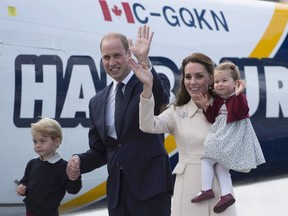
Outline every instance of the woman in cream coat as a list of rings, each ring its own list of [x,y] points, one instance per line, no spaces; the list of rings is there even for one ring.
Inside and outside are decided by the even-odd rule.
[[[151,73],[144,64],[140,66],[130,58],[129,63],[132,69],[138,78],[143,84],[143,91],[140,100],[140,129],[148,133],[168,133],[174,136],[177,144],[177,148],[179,155],[179,161],[172,174],[176,174],[176,179],[174,189],[172,209],[171,216],[212,216],[216,215],[227,216],[237,216],[236,207],[233,205],[223,212],[219,214],[213,213],[213,208],[220,199],[220,189],[216,175],[214,179],[213,188],[215,198],[199,203],[191,203],[191,198],[201,190],[201,159],[203,151],[204,140],[210,125],[204,115],[201,106],[197,106],[198,93],[206,94],[210,98],[212,98],[212,87],[213,83],[212,76],[214,68],[214,64],[212,60],[204,54],[198,53],[194,53],[183,60],[181,68],[181,78],[180,89],[177,95],[175,104],[171,105],[163,112],[158,116],[154,116],[154,100],[152,92],[153,78]]]

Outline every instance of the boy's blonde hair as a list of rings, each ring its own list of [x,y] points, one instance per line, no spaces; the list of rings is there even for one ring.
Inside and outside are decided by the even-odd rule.
[[[214,71],[229,71],[234,81],[239,80],[241,79],[239,70],[238,68],[233,62],[229,61],[225,61],[216,66]]]
[[[56,120],[46,117],[45,117],[34,123],[32,123],[31,126],[31,132],[38,132],[45,136],[51,137],[51,139],[61,138],[60,139],[60,144],[62,141],[63,136],[61,126]]]

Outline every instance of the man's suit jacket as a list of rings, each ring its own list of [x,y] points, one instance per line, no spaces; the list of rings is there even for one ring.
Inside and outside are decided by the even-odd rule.
[[[89,106],[90,116],[89,145],[90,149],[85,153],[79,155],[81,162],[81,173],[86,173],[106,164],[108,169],[107,192],[108,208],[112,209],[116,207],[118,202],[120,182],[120,171],[122,173],[127,182],[129,189],[137,199],[144,200],[166,191],[172,191],[172,177],[169,159],[163,143],[164,138],[163,134],[151,134],[142,132],[139,128],[139,105],[140,95],[143,90],[143,85],[134,74],[126,85],[122,103],[122,109],[121,111],[122,123],[118,140],[108,136],[105,131],[105,122],[106,100],[112,83],[101,91],[90,100]],[[166,75],[162,74],[158,74],[152,68],[153,77],[153,92],[155,100],[155,115],[158,115],[163,105],[169,103],[170,84]]]

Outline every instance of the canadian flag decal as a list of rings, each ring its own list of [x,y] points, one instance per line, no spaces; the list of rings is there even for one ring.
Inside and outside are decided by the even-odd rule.
[[[124,13],[126,17],[127,22],[130,23],[135,23],[133,15],[129,3],[125,2],[121,2],[121,6],[123,6],[119,8],[117,5],[114,5],[110,10],[106,1],[107,0],[99,0],[100,5],[103,13],[104,19],[106,21],[112,21],[112,18],[111,13],[112,12],[115,16],[122,16],[123,12],[122,10],[124,10]],[[111,10],[111,12],[109,11]]]

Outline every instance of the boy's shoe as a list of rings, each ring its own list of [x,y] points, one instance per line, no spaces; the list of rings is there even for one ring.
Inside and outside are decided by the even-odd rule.
[[[215,205],[213,210],[214,210],[215,213],[220,213],[224,211],[230,206],[235,203],[235,199],[234,198],[231,194],[228,194],[220,197],[220,201]]]
[[[201,192],[190,201],[193,203],[195,203],[210,199],[214,198],[214,194],[212,189],[210,189],[206,191],[201,190]]]

